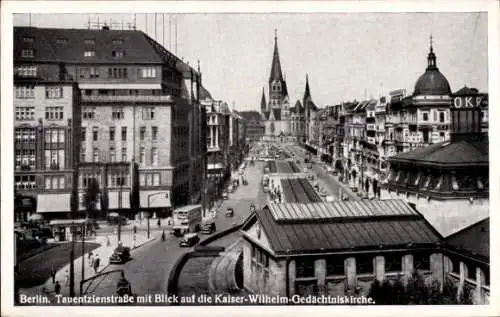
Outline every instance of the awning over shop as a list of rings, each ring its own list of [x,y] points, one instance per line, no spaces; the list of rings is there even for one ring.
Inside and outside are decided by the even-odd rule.
[[[71,210],[70,204],[71,198],[71,194],[67,193],[63,193],[61,194],[42,194],[38,195],[37,200],[37,212],[70,212]]]
[[[121,194],[121,206],[120,203],[120,192],[118,191],[109,191],[108,194],[108,203],[109,203],[108,207],[109,209],[113,209],[130,208],[130,195],[129,191],[122,191]]]
[[[76,225],[81,224],[88,222],[90,222],[90,220],[86,219],[54,219],[49,222],[49,225],[54,226],[71,226],[72,224]]]
[[[147,191],[140,191],[140,208],[146,208],[150,207],[153,208],[166,208],[171,207],[170,192],[167,190],[151,190]]]

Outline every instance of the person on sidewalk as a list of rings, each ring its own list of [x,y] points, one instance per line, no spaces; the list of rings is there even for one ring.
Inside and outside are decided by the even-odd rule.
[[[97,253],[93,263],[94,273],[97,274],[98,272],[99,267],[100,263],[100,257],[99,259],[98,255]]]
[[[57,273],[54,267],[52,267],[51,270],[50,274],[51,274],[52,279],[52,283],[55,284],[56,282],[56,273]]]
[[[65,284],[68,285],[69,283],[70,275],[69,277],[69,272],[67,269],[65,272]]]
[[[163,242],[166,240],[165,230],[163,230],[161,238]]]
[[[89,252],[88,257],[89,267],[92,267],[93,257],[93,252],[91,252],[93,251]]]
[[[60,294],[61,286],[58,280],[57,282],[56,280],[54,288],[55,292],[56,295]]]
[[[161,221],[159,217],[157,221],[158,228],[162,227],[161,226]]]

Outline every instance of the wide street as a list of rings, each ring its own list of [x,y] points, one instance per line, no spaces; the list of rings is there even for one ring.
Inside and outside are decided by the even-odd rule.
[[[107,272],[123,268],[126,277],[132,285],[132,290],[134,294],[140,295],[166,292],[167,282],[168,277],[174,263],[182,254],[193,249],[178,247],[179,238],[167,234],[167,241],[163,242],[157,239],[137,249],[132,251],[132,260],[122,265],[110,265],[104,270]],[[245,172],[245,178],[249,181],[247,186],[240,185],[235,192],[229,195],[229,199],[223,201],[215,220],[217,231],[221,231],[244,221],[250,212],[249,205],[252,201],[258,207],[264,204],[264,196],[260,187],[264,164],[257,161],[253,167],[248,163]],[[83,288],[88,288],[86,294],[102,295],[103,296],[116,294],[116,288],[120,273],[113,273],[96,278]],[[226,217],[224,213],[227,207],[234,207],[234,217]],[[157,223],[151,223],[152,228]],[[207,236],[201,235],[202,240]]]
[[[313,161],[311,170],[315,175],[319,179],[326,185],[326,189],[329,193],[329,194],[338,198],[339,194],[339,189],[342,189],[343,193],[348,196],[352,200],[360,200],[360,198],[349,190],[346,190],[346,186],[340,183],[337,178],[327,172],[324,167],[324,163],[320,162],[317,158],[313,157]],[[306,166],[304,159],[306,155],[306,150],[295,144],[286,148],[289,152],[294,154],[294,159],[300,161],[299,165],[303,171]]]

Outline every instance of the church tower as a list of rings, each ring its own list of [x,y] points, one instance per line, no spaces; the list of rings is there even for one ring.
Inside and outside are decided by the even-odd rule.
[[[271,71],[269,79],[269,110],[274,109],[281,109],[284,101],[287,96],[288,96],[286,82],[283,77],[280,61],[277,40],[277,30],[275,30],[275,38],[273,58],[271,67]]]

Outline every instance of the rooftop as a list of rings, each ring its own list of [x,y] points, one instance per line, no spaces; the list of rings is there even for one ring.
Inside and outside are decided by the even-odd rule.
[[[457,232],[447,237],[445,240],[446,245],[451,247],[457,250],[464,250],[473,255],[477,255],[486,259],[490,259],[490,245],[489,236],[490,234],[489,229],[490,225],[489,218],[487,218]]]
[[[278,255],[284,255],[290,253],[333,252],[392,247],[407,248],[409,244],[414,245],[434,245],[442,238],[423,217],[406,202],[400,200],[366,201],[356,202],[313,203],[305,204],[296,203],[284,204],[270,204],[261,210],[257,210],[252,216],[254,221],[258,220],[267,236],[274,252]],[[251,217],[247,224],[251,222]]]

